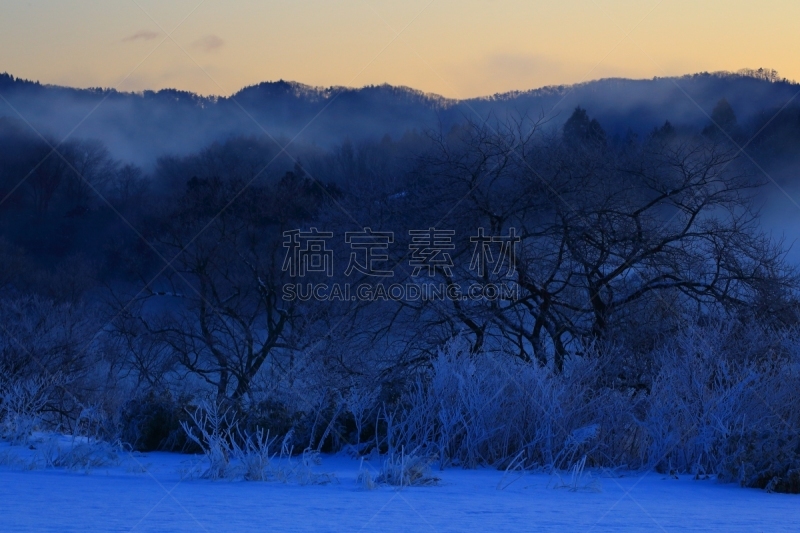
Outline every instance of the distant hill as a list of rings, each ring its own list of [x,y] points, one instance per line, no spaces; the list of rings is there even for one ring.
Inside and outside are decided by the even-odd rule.
[[[570,86],[566,85],[457,101],[407,88],[385,85],[356,88],[337,87],[319,88],[288,81],[267,82],[245,88],[230,97],[205,97],[176,89],[130,93],[107,89],[79,89],[41,84],[0,73],[0,116],[21,117],[43,132],[60,137],[74,131],[73,136],[102,139],[117,157],[145,164],[166,153],[185,153],[232,135],[263,133],[308,144],[327,146],[347,138],[355,141],[389,135],[396,138],[411,130],[450,126],[467,118],[504,117],[510,113],[544,114],[555,126],[562,124],[577,105],[587,109],[610,135],[623,135],[629,130],[641,134],[669,120],[677,126],[703,127],[708,121],[708,115],[719,100],[725,98],[734,110],[741,125],[762,120],[764,115],[789,103],[800,104],[800,84],[779,78],[775,72],[761,69],[737,72],[703,73],[671,78],[655,78],[651,80],[605,79]]]

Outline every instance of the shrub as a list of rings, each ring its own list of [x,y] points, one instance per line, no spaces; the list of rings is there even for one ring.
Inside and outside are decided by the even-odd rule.
[[[722,465],[722,476],[728,479],[737,480],[742,486],[766,489],[771,492],[800,493],[800,435],[785,427],[782,431],[768,431],[746,430],[731,436],[726,440],[726,457]]]
[[[188,397],[180,396],[176,398],[168,392],[158,393],[150,390],[145,396],[131,400],[124,407],[119,417],[120,433],[120,439],[136,450],[143,451],[163,450],[172,451],[196,452],[200,451],[181,429],[181,423],[189,420],[187,409],[190,404]]]
[[[42,429],[44,413],[49,404],[53,387],[61,385],[63,381],[59,375],[24,379],[0,381],[0,436],[14,444],[22,444],[26,443],[34,431]]]
[[[252,433],[259,431],[259,429],[266,429],[273,435],[286,435],[289,431],[298,426],[301,421],[302,413],[293,410],[285,403],[275,399],[265,399],[248,407],[241,415],[242,425],[245,430]]]
[[[89,472],[93,469],[110,466],[118,466],[121,462],[120,451],[117,447],[105,442],[100,441],[98,442],[73,442],[66,446],[58,446],[55,456],[51,456],[49,460],[50,466],[67,468],[68,470]]]
[[[301,484],[324,484],[337,480],[333,474],[315,472],[313,467],[320,464],[319,453],[310,449],[306,449],[299,460],[293,460],[292,433],[291,429],[284,437],[279,451],[273,449],[277,439],[261,428],[252,433],[240,430],[235,410],[214,403],[204,402],[190,414],[190,422],[180,422],[188,437],[201,448],[206,459],[207,468],[200,473],[201,477],[214,480],[221,479],[242,479],[248,481],[266,481],[295,482]]]
[[[515,359],[473,354],[457,341],[441,350],[428,371],[420,375],[409,387],[396,412],[384,412],[390,453],[402,448],[434,451],[441,467],[451,464],[472,468],[484,464],[502,467],[523,450],[527,468],[538,466],[551,468],[567,466],[573,456],[588,455],[591,460],[600,461],[601,443],[615,444],[613,439],[603,435],[607,420],[621,419],[628,407],[613,399],[617,392],[595,389],[597,361],[591,358],[573,358],[568,360],[562,375]]]
[[[643,446],[646,462],[660,471],[690,472],[699,475],[716,474],[723,480],[736,481],[744,486],[766,488],[775,491],[796,491],[800,452],[798,396],[800,389],[800,372],[797,365],[797,341],[783,338],[767,330],[732,331],[728,323],[684,330],[660,354],[660,369],[648,402],[648,410],[642,424],[647,434],[647,446]]]

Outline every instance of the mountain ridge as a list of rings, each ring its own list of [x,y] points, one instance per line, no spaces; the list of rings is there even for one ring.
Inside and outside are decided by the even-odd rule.
[[[286,80],[268,81],[244,87],[230,96],[205,96],[177,89],[168,89],[125,92],[110,88],[73,88],[17,78],[7,73],[0,74],[0,116],[22,117],[38,131],[60,139],[67,135],[102,139],[117,157],[145,164],[166,153],[188,153],[207,144],[235,136],[268,134],[275,138],[293,139],[308,145],[331,146],[348,139],[356,142],[388,136],[396,138],[409,132],[451,127],[465,120],[503,119],[524,114],[543,117],[558,127],[575,107],[584,107],[612,135],[641,134],[668,122],[695,128],[704,126],[714,105],[723,98],[729,101],[741,123],[756,120],[759,116],[792,103],[800,92],[800,84],[780,77],[773,69],[744,69],[737,72],[708,72],[648,79],[606,78],[573,84],[555,85],[465,99],[454,99],[404,86],[368,85],[359,88],[339,86],[321,87]]]

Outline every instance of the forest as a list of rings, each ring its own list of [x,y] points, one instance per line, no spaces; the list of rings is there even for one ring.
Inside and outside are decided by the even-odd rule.
[[[582,459],[585,465],[707,476],[777,492],[800,492],[800,281],[793,249],[796,211],[764,213],[766,199],[800,192],[800,101],[761,98],[799,88],[767,71],[695,78],[707,93],[701,118],[690,119],[654,96],[641,114],[631,107],[615,113],[597,103],[620,99],[614,80],[598,86],[602,97],[580,86],[560,116],[542,112],[540,93],[459,104],[385,88],[373,91],[405,95],[401,111],[363,93],[336,92],[363,113],[338,129],[333,118],[312,137],[297,138],[281,130],[239,127],[233,117],[211,135],[205,125],[236,112],[234,104],[161,96],[160,106],[174,106],[175,131],[196,131],[192,139],[151,137],[146,121],[167,120],[156,112],[119,117],[104,136],[102,121],[75,133],[41,127],[13,109],[67,91],[1,78],[0,155],[0,437],[22,443],[37,429],[79,434],[132,449],[214,453],[213,449],[245,450],[263,443],[265,430],[291,454],[350,451],[356,455],[405,453],[445,468],[568,469]],[[284,102],[251,111],[243,90],[241,111],[259,124],[261,113],[276,117]],[[118,104],[129,96],[88,91],[79,98],[109,98]],[[223,478],[229,455],[220,454],[217,474]],[[284,126],[300,113],[288,105]]]

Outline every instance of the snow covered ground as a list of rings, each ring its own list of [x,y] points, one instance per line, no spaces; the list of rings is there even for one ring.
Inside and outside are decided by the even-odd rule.
[[[442,479],[438,486],[397,489],[385,486],[370,491],[360,488],[356,480],[360,462],[349,458],[325,456],[317,471],[335,473],[338,482],[322,486],[238,481],[212,481],[184,476],[201,458],[168,453],[124,454],[121,465],[94,469],[88,473],[55,468],[23,471],[21,463],[13,464],[9,457],[23,458],[32,451],[0,442],[0,458],[6,457],[0,469],[0,532],[56,531],[65,532],[150,531],[156,532],[339,531],[415,532],[498,531],[796,531],[800,530],[800,495],[774,494],[685,477],[674,479],[653,472],[597,473],[601,492],[554,489],[559,480],[544,474],[526,474],[520,478],[503,477],[503,472],[489,469],[473,470],[450,469],[434,473]],[[512,482],[500,491],[497,485]]]

